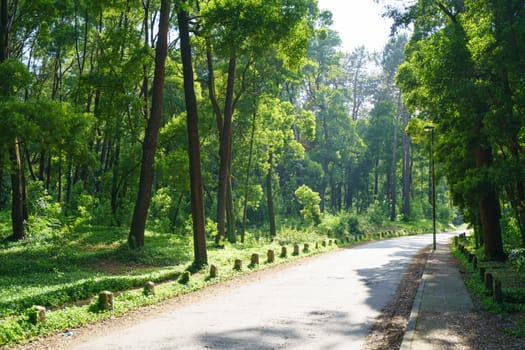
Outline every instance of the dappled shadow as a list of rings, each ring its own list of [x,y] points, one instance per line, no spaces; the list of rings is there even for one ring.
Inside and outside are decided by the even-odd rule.
[[[362,324],[352,324],[348,313],[332,310],[315,310],[306,313],[294,319],[290,318],[278,318],[262,327],[239,327],[224,331],[210,332],[203,332],[197,336],[198,342],[205,348],[236,349],[261,349],[261,350],[282,348],[282,349],[307,347],[318,349],[333,349],[341,344],[339,337],[362,336],[366,326]]]

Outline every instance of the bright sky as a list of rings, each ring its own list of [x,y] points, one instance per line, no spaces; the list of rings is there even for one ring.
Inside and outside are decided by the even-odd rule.
[[[376,51],[381,52],[388,39],[390,32],[390,27],[392,22],[390,19],[381,17],[383,10],[381,5],[377,4],[372,0],[318,0],[318,5],[321,10],[326,9],[332,11],[334,24],[332,28],[338,32],[342,41],[343,51],[347,52],[351,52],[355,47],[363,45],[370,51]]]

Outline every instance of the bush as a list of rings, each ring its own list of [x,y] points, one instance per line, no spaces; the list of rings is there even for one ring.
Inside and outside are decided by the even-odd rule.
[[[348,236],[349,234],[358,235],[363,234],[358,218],[354,215],[350,213],[346,212],[341,212],[336,216],[327,214],[323,215],[323,219],[319,227],[320,232],[329,236],[337,237],[339,238]]]
[[[305,185],[301,185],[295,192],[295,195],[298,201],[303,207],[301,213],[306,220],[311,220],[314,225],[319,225],[321,221],[320,202],[320,198],[319,193],[313,191],[312,189]]]
[[[509,255],[509,261],[517,270],[521,272],[525,271],[525,248],[518,248],[510,250]]]

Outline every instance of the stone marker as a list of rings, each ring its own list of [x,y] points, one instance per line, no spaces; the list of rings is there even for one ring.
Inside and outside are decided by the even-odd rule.
[[[283,257],[286,257],[287,255],[287,251],[286,247],[283,246],[281,249],[281,255],[279,256]]]
[[[101,310],[113,310],[113,293],[109,291],[103,291],[99,293],[98,303]]]
[[[151,281],[148,281],[145,286],[144,289],[144,294],[147,295],[155,295],[155,283]]]
[[[273,263],[275,260],[275,254],[273,250],[268,250],[267,255],[267,262],[269,263]]]
[[[258,265],[259,263],[259,254],[255,253],[253,253],[251,257],[251,265],[254,266]]]
[[[44,323],[46,319],[46,308],[42,306],[36,305],[30,309],[29,315],[29,319],[31,323],[35,325],[39,323]]]
[[[217,278],[218,276],[218,270],[217,266],[212,264],[210,267],[210,277],[213,278]]]
[[[491,273],[487,272],[486,274],[485,272],[485,285],[487,289],[491,290],[493,287],[493,277]]]
[[[307,243],[304,244],[303,252],[305,252],[305,253],[309,251],[309,244]]]
[[[236,259],[234,263],[234,269],[240,271],[242,268],[242,260],[238,259]]]
[[[493,301],[496,303],[500,304],[503,302],[502,289],[501,281],[497,280],[494,280],[493,291]]]
[[[484,280],[486,271],[486,268],[484,267],[480,267],[479,274],[480,272],[480,277],[483,281]]]
[[[299,246],[298,244],[294,244],[293,251],[293,255],[299,255]]]

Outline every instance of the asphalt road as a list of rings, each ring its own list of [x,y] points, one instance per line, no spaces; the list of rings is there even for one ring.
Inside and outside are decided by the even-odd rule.
[[[192,304],[169,311],[159,317],[96,339],[91,342],[79,345],[75,349],[261,349],[346,349],[362,349],[366,336],[375,319],[394,294],[398,284],[412,257],[421,249],[430,245],[432,241],[431,234],[380,241],[340,250],[294,265],[275,274],[269,274],[257,281],[231,289],[224,289],[220,294],[204,298]],[[448,241],[449,234],[437,234],[438,241]]]

